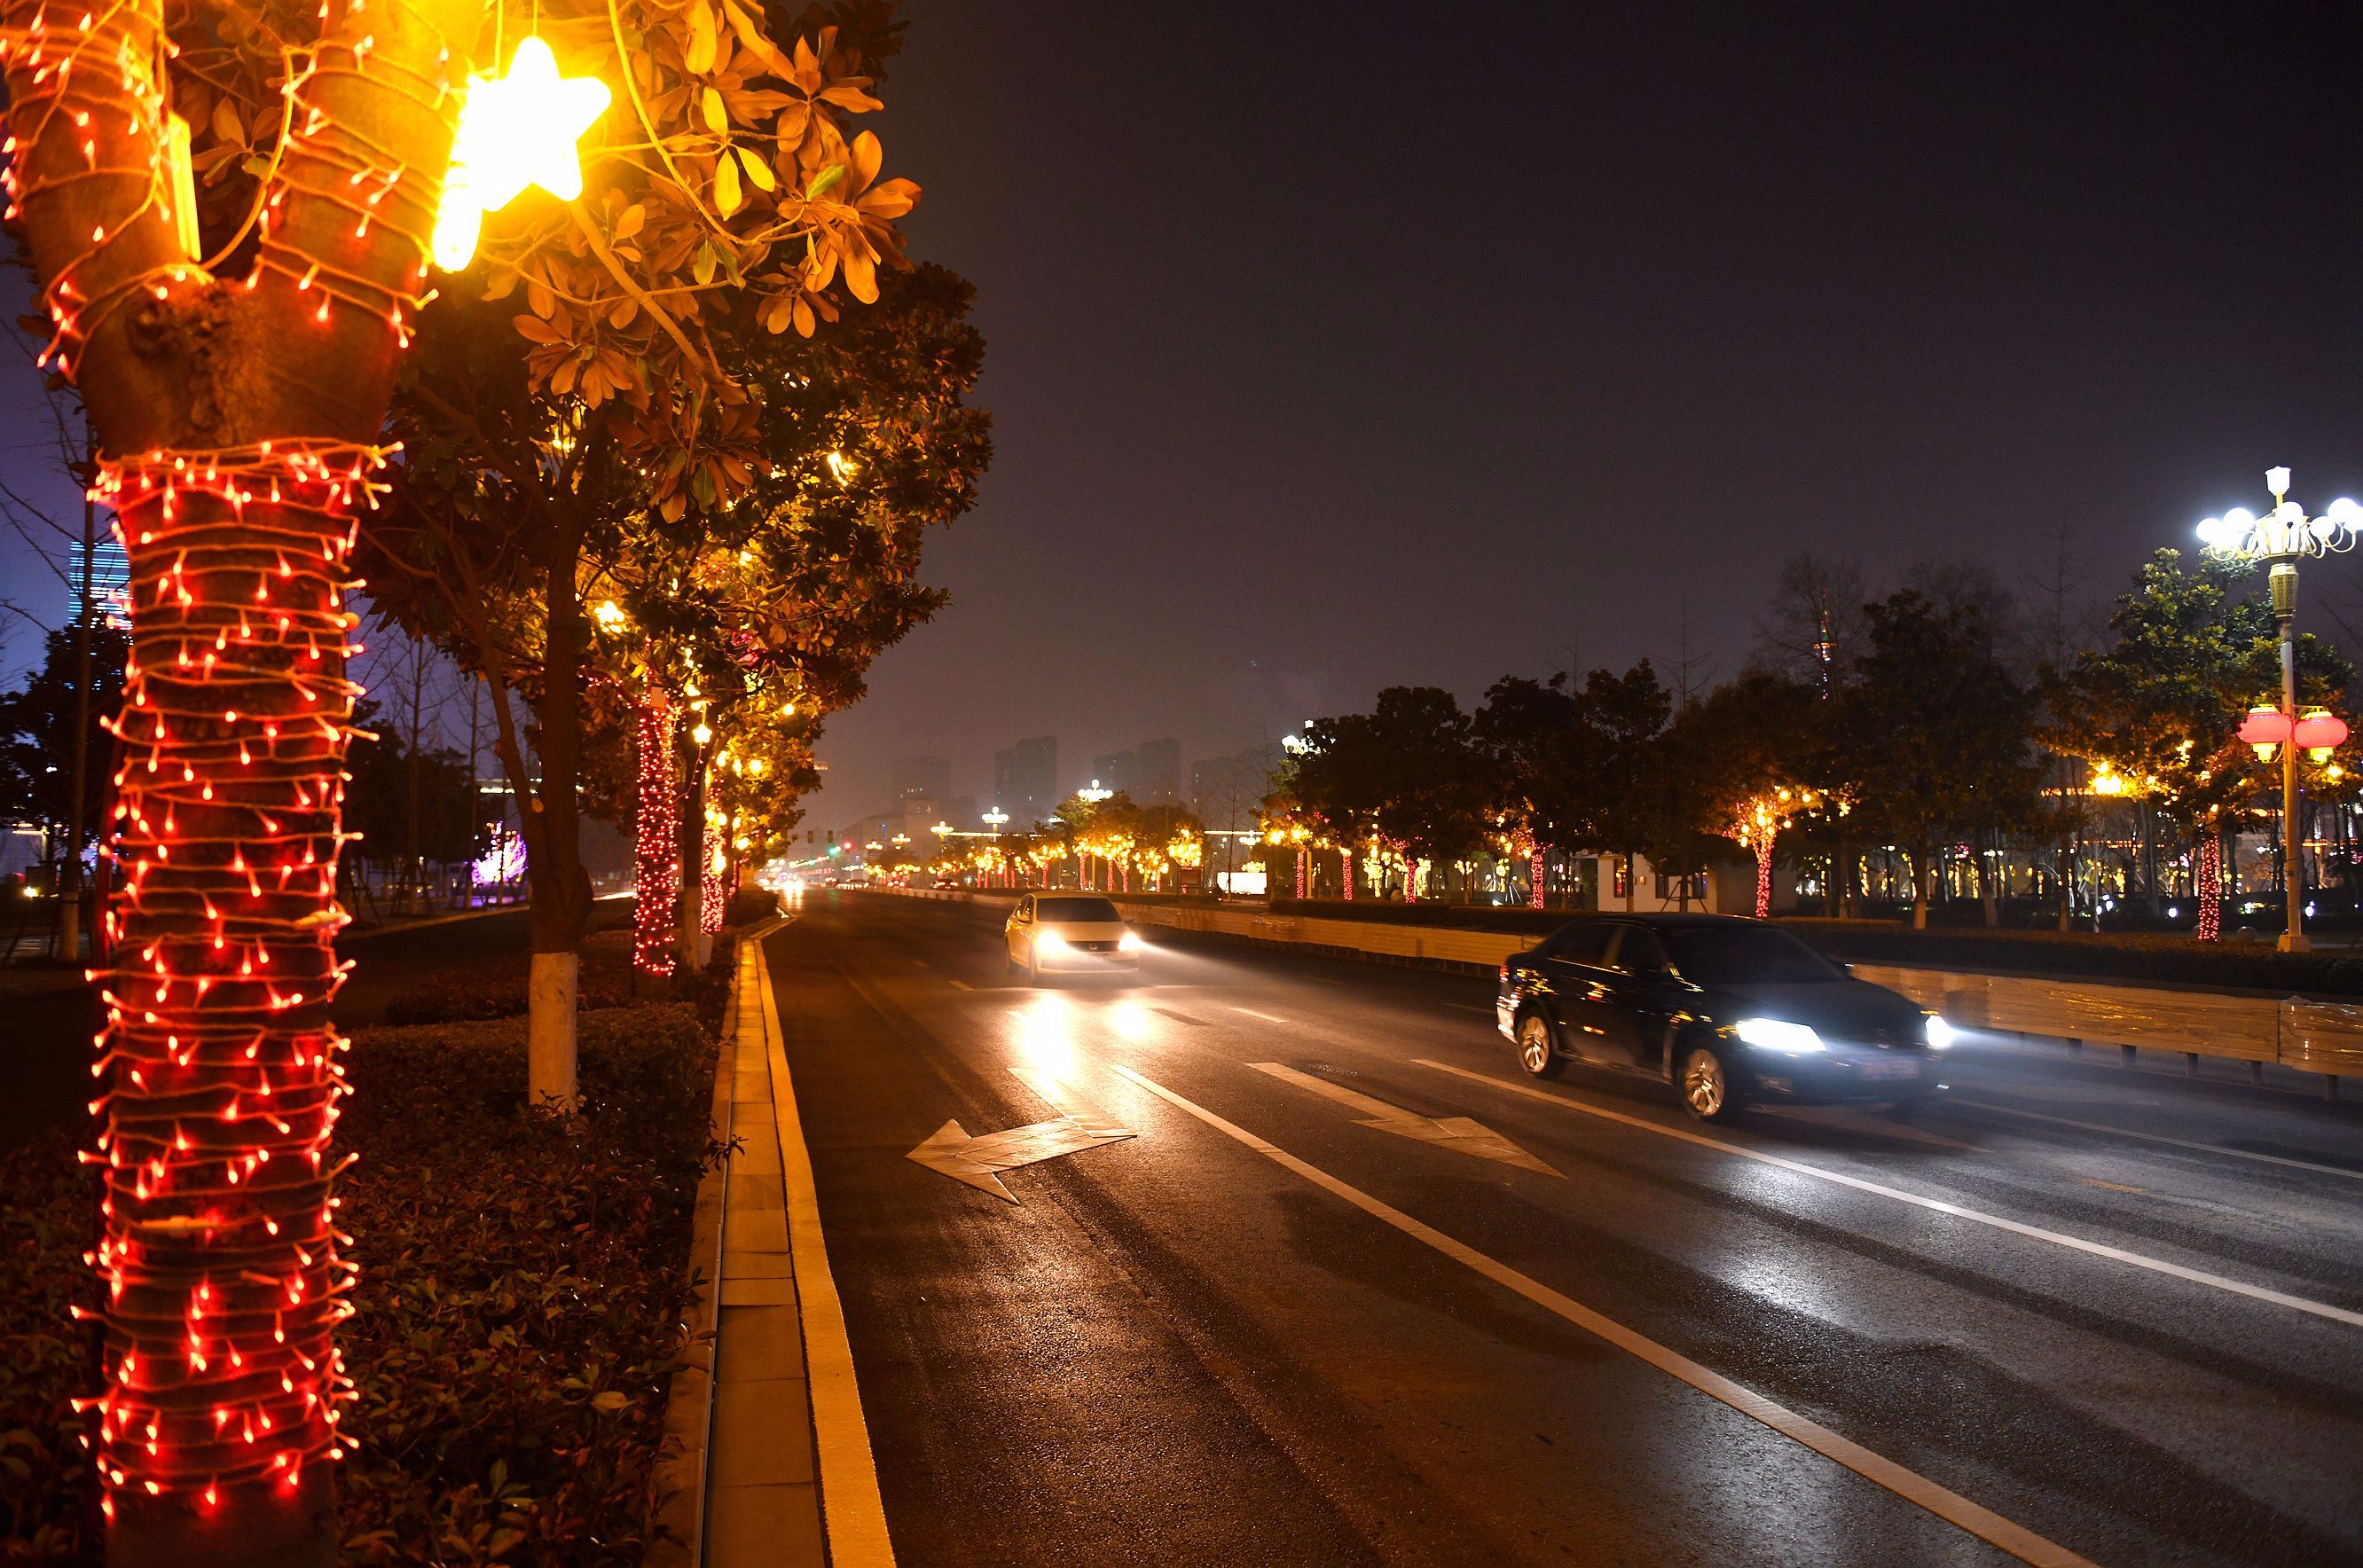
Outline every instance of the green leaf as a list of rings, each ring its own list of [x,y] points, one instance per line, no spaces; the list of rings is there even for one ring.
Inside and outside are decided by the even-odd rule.
[[[804,195],[806,200],[815,200],[839,182],[847,171],[847,166],[841,162],[828,166],[816,173],[805,190]]]
[[[628,1397],[619,1391],[608,1390],[595,1395],[591,1401],[593,1408],[607,1413],[624,1408],[629,1402]]]

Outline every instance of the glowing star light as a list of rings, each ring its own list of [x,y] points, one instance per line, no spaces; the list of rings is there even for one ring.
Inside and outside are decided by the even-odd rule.
[[[611,90],[595,77],[562,79],[550,46],[535,35],[520,41],[506,75],[496,79],[473,77],[457,130],[452,158],[433,237],[435,261],[447,271],[463,269],[474,254],[483,215],[500,210],[530,185],[538,185],[564,202],[579,198],[583,185],[576,145],[611,103]]]

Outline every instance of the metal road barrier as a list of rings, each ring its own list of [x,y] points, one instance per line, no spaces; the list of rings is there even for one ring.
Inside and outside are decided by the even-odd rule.
[[[2282,1066],[2322,1076],[2333,1099],[2341,1076],[2363,1076],[2363,1003],[2152,988],[2106,982],[1855,964],[1855,976],[1898,991],[1959,1027],[2048,1037],[2071,1043],[2177,1052],[2193,1063],[2202,1056]],[[1108,896],[1137,924],[1432,966],[1489,970],[1537,944],[1537,935],[1275,914],[1247,909],[1132,902],[1120,894]],[[877,889],[946,901],[981,901],[971,892],[927,889]]]

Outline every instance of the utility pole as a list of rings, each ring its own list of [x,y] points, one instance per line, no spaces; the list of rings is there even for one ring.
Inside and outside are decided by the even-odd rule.
[[[94,609],[95,502],[92,494],[94,482],[94,435],[85,416],[85,451],[79,478],[84,490],[80,580],[77,592],[75,705],[71,749],[68,834],[60,874],[59,910],[52,955],[72,961],[79,956],[81,943],[82,854],[85,823]]]
[[[405,858],[405,886],[397,908],[407,911],[415,895],[423,895],[423,863],[420,852],[420,770],[421,715],[426,645],[421,641],[412,641],[409,741]]]

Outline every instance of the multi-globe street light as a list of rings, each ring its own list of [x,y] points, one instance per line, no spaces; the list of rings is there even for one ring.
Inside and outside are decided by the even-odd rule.
[[[2310,557],[2324,557],[2351,549],[2363,525],[2363,508],[2351,499],[2335,500],[2323,515],[2309,518],[2300,504],[2287,499],[2291,470],[2277,466],[2266,473],[2275,504],[2260,518],[2239,507],[2202,521],[2196,529],[2206,553],[2219,559],[2269,566],[2272,609],[2278,624],[2282,687],[2280,718],[2290,727],[2281,734],[2291,736],[2302,718],[2297,704],[2293,628],[2299,560]],[[2282,826],[2286,926],[2278,944],[2282,951],[2303,952],[2311,947],[2303,933],[2303,869],[2297,756],[2301,744],[2282,745]]]

